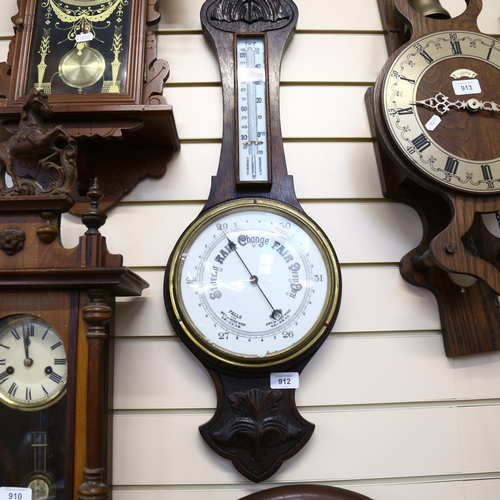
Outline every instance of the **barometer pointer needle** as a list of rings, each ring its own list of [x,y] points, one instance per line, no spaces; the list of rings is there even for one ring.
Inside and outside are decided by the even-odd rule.
[[[275,309],[266,295],[258,283],[258,277],[251,272],[246,264],[240,255],[237,249],[237,245],[230,239],[225,231],[221,227],[221,230],[225,236],[228,241],[230,249],[235,252],[241,262],[249,274],[251,283],[257,286],[263,296],[271,308],[272,312],[270,316],[273,319],[279,319],[282,315],[282,311],[279,309]]]

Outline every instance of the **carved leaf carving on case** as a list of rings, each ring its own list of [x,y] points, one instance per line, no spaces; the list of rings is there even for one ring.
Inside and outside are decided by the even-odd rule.
[[[282,4],[281,0],[240,0],[235,2],[230,0],[221,0],[212,14],[212,18],[221,21],[231,22],[242,21],[249,23],[260,21],[274,22],[280,19],[288,18],[289,16]]]
[[[222,444],[244,447],[250,450],[252,456],[257,462],[261,462],[270,448],[274,445],[291,440],[300,434],[301,429],[284,420],[279,414],[278,407],[283,394],[279,391],[263,391],[259,389],[253,389],[247,392],[240,392],[230,395],[229,399],[235,415],[222,429],[214,434],[214,439]]]

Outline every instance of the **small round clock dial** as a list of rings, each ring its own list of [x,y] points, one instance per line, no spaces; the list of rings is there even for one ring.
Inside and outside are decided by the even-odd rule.
[[[0,401],[12,407],[23,410],[37,410],[53,403],[63,395],[65,391],[67,378],[67,364],[65,348],[61,338],[54,328],[42,320],[33,316],[23,315],[17,315],[4,319],[0,325]]]
[[[382,107],[385,121],[396,144],[405,157],[422,172],[442,185],[462,191],[477,193],[495,193],[500,191],[500,95],[498,84],[500,80],[500,44],[497,40],[479,33],[455,31],[445,31],[423,37],[405,47],[396,57],[387,72],[383,86]]]
[[[51,500],[56,498],[56,485],[52,477],[48,474],[42,471],[36,471],[29,474],[22,482],[22,486],[32,490],[32,500]]]
[[[166,290],[179,323],[188,339],[199,350],[214,359],[233,366],[264,367],[297,359],[320,340],[336,315],[340,292],[340,277],[338,264],[333,249],[324,235],[311,220],[294,209],[277,202],[252,199],[241,199],[216,207],[197,220],[184,234],[174,252],[169,274],[170,289]]]

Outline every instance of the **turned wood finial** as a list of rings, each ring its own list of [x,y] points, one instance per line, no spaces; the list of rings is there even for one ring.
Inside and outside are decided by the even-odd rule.
[[[99,209],[99,202],[103,197],[103,193],[97,179],[94,179],[89,191],[87,192],[87,196],[90,200],[90,206],[87,210],[83,211],[81,216],[83,222],[88,228],[86,235],[99,234],[99,228],[105,224],[107,216],[103,211]]]

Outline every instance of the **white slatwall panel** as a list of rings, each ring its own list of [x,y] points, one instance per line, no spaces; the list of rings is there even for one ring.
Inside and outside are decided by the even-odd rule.
[[[114,410],[114,500],[236,500],[245,494],[275,485],[310,481],[350,488],[378,500],[499,500],[500,490],[500,352],[453,359],[445,358],[436,301],[429,291],[409,286],[399,275],[398,263],[402,255],[418,244],[422,232],[418,216],[408,207],[382,198],[363,96],[387,57],[376,0],[296,0],[300,13],[297,31],[283,59],[281,100],[283,133],[289,173],[294,176],[296,191],[306,211],[323,226],[335,247],[342,265],[343,286],[342,308],[332,334],[304,371],[296,398],[303,416],[317,425],[310,443],[265,484],[255,485],[243,479],[228,462],[209,451],[196,429],[213,415],[216,393],[205,370],[176,338],[165,314],[163,302],[163,271],[170,252],[182,230],[195,218],[208,194],[211,176],[216,173],[222,128],[222,103],[216,59],[201,32],[199,13],[203,0],[161,0],[162,21],[159,26],[158,54],[169,62],[172,71],[164,93],[173,108],[182,146],[161,180],[145,180],[112,211],[103,230],[111,252],[124,254],[124,262],[151,283],[141,298],[123,298],[118,302]],[[486,33],[500,33],[500,7],[497,0],[485,0],[479,24]],[[4,0],[4,17],[0,19],[0,54],[6,56],[16,0]],[[83,230],[74,216],[66,216],[63,223],[64,244],[73,247]],[[454,16],[465,9],[463,0],[441,0]]]

